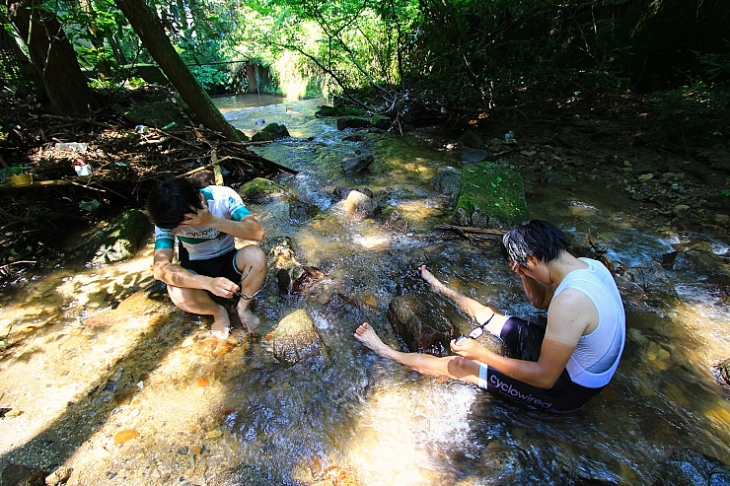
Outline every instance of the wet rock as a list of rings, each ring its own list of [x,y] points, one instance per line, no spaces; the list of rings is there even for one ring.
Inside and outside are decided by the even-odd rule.
[[[55,486],[59,485],[64,484],[68,481],[73,471],[73,468],[62,466],[45,478],[45,486]]]
[[[136,107],[124,113],[124,117],[133,125],[143,125],[161,128],[173,122],[178,126],[191,125],[191,123],[181,107],[172,101],[164,101],[160,102]]]
[[[680,217],[685,216],[690,212],[691,208],[691,207],[685,204],[678,204],[672,209],[672,213],[676,216]]]
[[[355,190],[360,192],[372,198],[374,195],[372,191],[368,188],[363,188],[359,189],[348,187],[339,187],[334,189],[333,194],[341,199],[346,199],[351,191]]]
[[[461,171],[453,167],[449,166],[450,167],[441,168],[431,181],[432,186],[439,192],[444,195],[453,195],[458,189],[462,175]]]
[[[493,161],[494,159],[493,155],[487,150],[474,149],[467,147],[463,147],[460,152],[461,157],[461,161],[466,164],[477,163],[483,161]]]
[[[421,297],[410,294],[393,298],[388,309],[388,318],[394,329],[403,339],[410,351],[431,354],[437,356],[445,356],[449,354],[450,342],[454,336],[453,325],[441,313],[437,312]]]
[[[276,276],[279,291],[281,295],[294,295],[303,293],[315,282],[326,275],[325,271],[316,267],[304,265],[296,259],[296,253],[294,245],[290,238],[284,237],[275,242],[267,258],[269,268],[274,269]]]
[[[374,161],[374,155],[371,153],[363,153],[365,154],[360,154],[353,157],[344,158],[341,162],[341,166],[344,173],[348,175],[356,174],[364,172]]]
[[[337,126],[338,130],[353,129],[366,128],[371,126],[371,122],[368,117],[358,116],[342,116],[337,118]]]
[[[97,264],[111,263],[126,260],[136,253],[147,236],[152,231],[152,226],[144,212],[137,209],[132,209],[113,221],[105,228],[97,232],[88,239],[87,243],[82,246],[78,252],[84,260]]]
[[[677,300],[677,294],[674,287],[661,264],[656,261],[652,260],[630,268],[626,269],[623,275],[623,279],[638,286],[642,290],[646,297],[648,303],[659,307],[663,307],[669,305]]]
[[[730,390],[730,358],[729,358],[719,363],[714,367],[717,372],[720,383],[726,389]]]
[[[730,467],[714,458],[690,449],[684,449],[673,454],[660,464],[658,476],[654,482],[653,486],[730,486]]]
[[[484,151],[487,148],[486,145],[479,135],[473,130],[467,130],[458,138],[458,143],[462,148],[466,147],[467,148],[475,149]]]
[[[238,191],[244,201],[256,204],[260,204],[282,198],[285,194],[285,189],[275,182],[269,179],[258,177],[248,182],[240,187]]]
[[[280,483],[276,481],[270,480],[255,468],[247,465],[241,465],[235,468],[225,471],[214,478],[208,483],[211,486],[278,486]]]
[[[292,197],[288,200],[289,206],[289,216],[292,222],[300,224],[305,222],[313,218],[319,214],[320,210],[316,205],[308,203]]]
[[[408,222],[405,217],[400,214],[399,212],[394,210],[389,217],[385,224],[385,227],[404,234],[408,232]]]
[[[284,125],[275,123],[270,123],[263,128],[258,132],[251,137],[251,141],[256,142],[265,142],[272,141],[284,138],[291,136],[290,135],[287,129]]]
[[[282,363],[293,365],[306,358],[317,355],[323,355],[324,347],[312,321],[304,309],[298,309],[282,319],[272,333],[268,337],[272,342],[274,357]]]
[[[521,176],[516,171],[487,162],[464,166],[459,188],[455,196],[455,206],[452,220],[455,225],[490,228],[511,227],[524,221],[528,218],[527,206],[524,193],[524,184]]]
[[[348,194],[344,202],[343,206],[348,213],[356,213],[361,214],[367,217],[374,215],[376,207],[375,201],[370,197],[356,190],[352,190]]]
[[[4,486],[45,486],[45,478],[47,473],[41,470],[20,464],[8,464],[3,471],[0,477],[2,480],[0,483]]]

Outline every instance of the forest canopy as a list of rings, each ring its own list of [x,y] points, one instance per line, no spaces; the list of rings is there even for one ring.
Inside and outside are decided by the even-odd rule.
[[[342,95],[360,101],[367,99],[377,111],[397,110],[409,97],[441,111],[469,107],[488,108],[551,98],[563,102],[631,91],[644,93],[690,86],[707,90],[724,86],[730,74],[730,5],[722,1],[538,0],[339,0],[334,2],[318,0],[158,0],[149,5],[173,46],[203,88],[210,94],[256,91],[295,97]],[[3,25],[1,65],[4,95],[20,93],[43,81],[43,77],[53,66],[49,52],[60,51],[61,42],[46,52],[29,37],[33,22],[38,22],[48,38],[65,37],[76,56],[63,64],[76,63],[96,87],[155,79],[145,67],[156,62],[119,7],[121,2],[102,0],[61,1],[5,0],[0,10]],[[84,106],[95,106],[81,86],[73,89]]]

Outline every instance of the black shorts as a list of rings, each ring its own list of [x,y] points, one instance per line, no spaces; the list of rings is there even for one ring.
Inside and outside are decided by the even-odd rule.
[[[238,250],[234,249],[226,254],[206,260],[189,260],[183,255],[179,258],[181,266],[197,274],[204,275],[210,277],[224,277],[239,285],[242,278],[242,271],[237,268],[235,260]]]
[[[574,383],[565,369],[553,387],[549,389],[538,388],[524,383],[509,377],[481,363],[480,376],[480,387],[485,389],[492,393],[541,409],[557,412],[567,412],[579,409],[592,398],[604,388],[588,388]],[[542,327],[517,318],[510,317],[505,323],[500,333],[505,349],[505,354],[512,358],[536,362],[539,357],[545,330]]]

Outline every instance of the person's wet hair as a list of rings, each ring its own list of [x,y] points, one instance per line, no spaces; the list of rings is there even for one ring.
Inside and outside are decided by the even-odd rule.
[[[159,183],[153,188],[148,197],[147,204],[147,209],[154,224],[160,228],[167,229],[172,229],[178,226],[184,219],[184,215],[193,213],[193,208],[202,209],[202,204],[199,197],[199,186],[187,179],[170,177]]]
[[[563,232],[551,223],[540,220],[530,220],[510,230],[503,236],[502,245],[502,252],[505,258],[522,266],[526,266],[528,254],[546,262],[557,259],[563,251],[568,251],[570,247],[569,240]]]

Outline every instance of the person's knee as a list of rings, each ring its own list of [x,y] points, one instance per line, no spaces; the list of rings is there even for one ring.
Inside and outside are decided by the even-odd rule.
[[[240,268],[251,267],[253,271],[258,272],[265,271],[267,266],[266,255],[262,248],[257,245],[248,245],[239,250],[237,256],[237,263]]]
[[[167,285],[167,291],[170,298],[172,302],[175,306],[184,310],[186,301],[189,300],[189,295],[186,300],[186,295],[185,289],[178,287]]]
[[[479,374],[479,364],[472,360],[459,356],[457,356],[450,360],[448,364],[448,371],[451,376],[461,380],[472,382],[471,378],[478,378]]]

